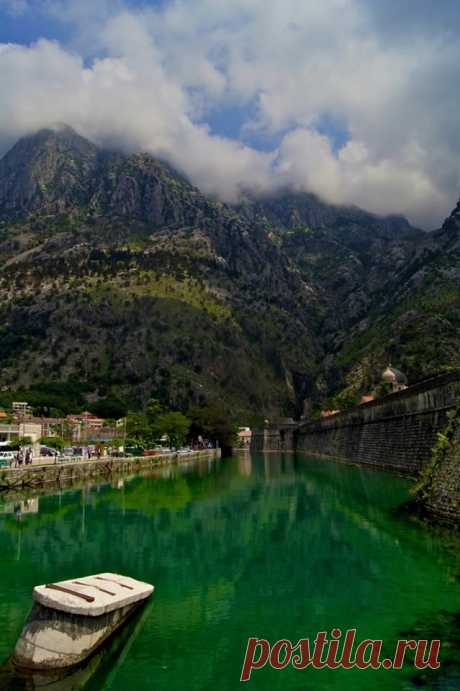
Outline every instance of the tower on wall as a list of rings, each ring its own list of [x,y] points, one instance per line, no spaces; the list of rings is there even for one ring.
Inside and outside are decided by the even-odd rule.
[[[391,362],[387,367],[382,374],[382,378],[383,382],[390,385],[393,392],[404,390],[408,387],[408,381],[406,375],[401,371],[393,367],[392,367]]]

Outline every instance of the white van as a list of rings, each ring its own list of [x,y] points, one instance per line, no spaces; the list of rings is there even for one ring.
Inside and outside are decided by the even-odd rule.
[[[17,451],[8,450],[4,450],[0,448],[0,466],[10,465],[14,459],[16,455]]]

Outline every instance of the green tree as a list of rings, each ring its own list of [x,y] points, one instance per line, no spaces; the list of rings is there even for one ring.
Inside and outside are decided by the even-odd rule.
[[[150,426],[153,428],[160,414],[163,413],[163,408],[160,402],[156,399],[150,399],[150,400],[146,407],[145,412]]]
[[[64,449],[65,443],[64,438],[56,436],[50,437],[45,436],[40,438],[39,443],[44,446],[47,446],[54,449],[59,450]]]
[[[224,409],[217,405],[209,405],[207,406],[194,406],[190,408],[189,413],[192,423],[190,432],[193,437],[200,435],[213,441],[218,442],[220,446],[230,448],[235,444],[239,425],[233,420]]]
[[[191,425],[191,420],[180,412],[176,411],[166,412],[157,416],[153,429],[158,437],[165,435],[167,436],[171,446],[180,447],[185,441]]]
[[[331,410],[337,410],[344,411],[349,410],[359,404],[360,398],[357,392],[347,389],[341,392],[334,397],[330,399],[326,402],[326,407]]]
[[[147,416],[143,413],[139,412],[129,412],[126,418],[126,424],[127,446],[140,444],[141,445],[147,444],[151,436],[151,430]]]
[[[10,450],[17,450],[21,447],[25,446],[29,446],[32,444],[32,440],[30,436],[25,436],[23,437],[19,437],[15,439],[10,441],[9,446]]]
[[[100,417],[107,419],[113,419],[115,420],[124,417],[127,411],[127,407],[125,403],[117,398],[113,397],[106,397],[108,398],[103,398],[92,404],[89,407],[90,412]]]
[[[375,392],[375,397],[378,398],[382,398],[387,395],[393,392],[392,386],[390,382],[382,382],[376,387]]]
[[[51,429],[54,434],[53,437],[60,437],[64,440],[69,442],[73,440],[73,435],[74,427],[69,421],[65,420],[63,422],[51,425]]]

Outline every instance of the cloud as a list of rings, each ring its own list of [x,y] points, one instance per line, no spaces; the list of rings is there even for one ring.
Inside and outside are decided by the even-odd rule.
[[[410,216],[415,208],[422,219],[433,218],[433,204],[438,209],[446,205],[446,198],[422,171],[407,162],[411,160],[410,152],[404,152],[399,160],[374,159],[363,143],[349,141],[339,152],[337,157],[332,150],[329,139],[311,130],[299,129],[285,136],[280,147],[277,171],[279,176],[284,177],[286,185],[295,189],[312,191],[331,203],[344,204],[354,203],[363,208],[367,208],[378,214],[402,214]]]
[[[5,146],[21,134],[57,121],[66,122],[97,142],[115,142],[126,150],[144,149],[168,159],[206,192],[234,202],[243,191],[266,192],[285,186],[312,191],[333,203],[357,204],[377,213],[405,213],[414,222],[429,228],[439,224],[455,203],[460,192],[460,130],[457,116],[459,108],[460,47],[449,26],[458,10],[450,0],[440,7],[435,22],[427,0],[421,0],[414,23],[406,1],[391,11],[376,0],[324,0],[321,4],[296,0],[211,0],[177,1],[154,6],[82,0],[45,0],[31,4],[71,27],[72,38],[64,45],[44,39],[30,46],[8,45],[0,48],[0,139]],[[211,132],[205,121],[215,112],[236,107],[249,115],[238,142]],[[343,122],[349,139],[336,151],[323,128],[319,133],[318,122]],[[257,134],[274,142],[270,152],[256,150]]]

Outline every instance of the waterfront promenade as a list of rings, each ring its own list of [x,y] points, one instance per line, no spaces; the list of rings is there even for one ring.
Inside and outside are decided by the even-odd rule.
[[[120,458],[107,456],[87,461],[68,461],[55,463],[52,459],[42,464],[34,464],[23,467],[0,469],[0,492],[12,489],[40,487],[53,484],[99,477],[106,477],[116,474],[131,473],[159,466],[176,464],[200,460],[215,460],[221,457],[221,449],[205,449],[186,453],[172,452],[153,456],[129,457]]]

